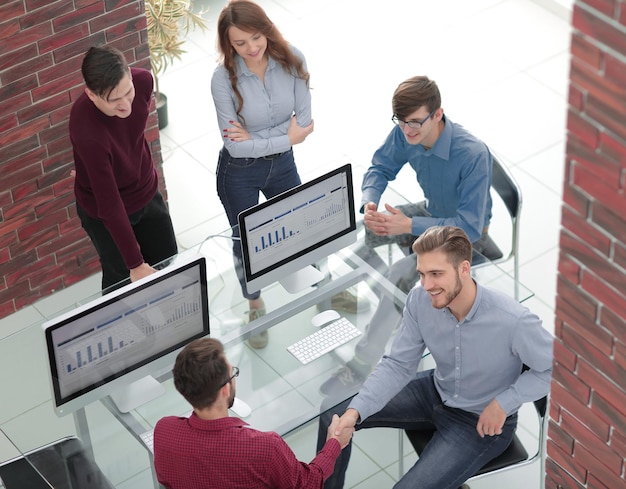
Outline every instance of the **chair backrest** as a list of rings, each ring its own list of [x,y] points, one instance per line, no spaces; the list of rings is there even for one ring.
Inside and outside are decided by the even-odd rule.
[[[521,190],[508,169],[504,166],[494,157],[493,160],[493,167],[492,186],[501,198],[503,201],[509,213],[512,218],[517,218],[521,210],[522,198]]]
[[[545,396],[535,401],[534,402],[535,407],[540,419],[544,418],[546,414],[548,396]]]
[[[518,254],[519,250],[520,215],[522,207],[522,193],[519,186],[506,166],[504,166],[495,156],[493,159],[493,166],[492,187],[502,200],[510,215],[512,227],[511,248],[510,253],[497,260],[494,260],[494,264],[506,261],[513,258],[514,262],[513,272],[514,278],[515,297],[519,297],[519,258]]]

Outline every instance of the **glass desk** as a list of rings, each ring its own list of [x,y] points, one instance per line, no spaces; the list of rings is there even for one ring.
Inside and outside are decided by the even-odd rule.
[[[333,278],[292,296],[277,284],[262,290],[268,314],[248,324],[244,323],[247,301],[243,299],[234,271],[230,240],[218,235],[183,253],[202,253],[207,259],[211,336],[223,341],[230,362],[240,368],[241,373],[237,380],[237,395],[251,406],[252,414],[244,420],[256,429],[276,431],[283,436],[317,419],[324,397],[319,391],[320,385],[338,368],[351,359],[358,338],[306,365],[302,365],[285,348],[317,329],[311,324],[311,318],[327,305],[333,295],[348,288],[371,302],[370,310],[357,314],[343,314],[363,331],[376,308],[379,294],[387,294],[401,307],[407,297],[352,251],[362,242],[363,229],[359,241],[353,246],[330,256],[322,268]],[[0,414],[0,429],[7,443],[0,442],[0,460],[8,461],[22,455],[55,487],[70,487],[57,482],[41,460],[41,449],[52,444],[56,447],[69,446],[91,478],[103,476],[101,488],[158,487],[153,473],[151,454],[140,441],[139,434],[149,429],[164,415],[187,415],[192,407],[174,390],[170,368],[152,374],[167,388],[164,395],[128,413],[120,413],[108,397],[92,403],[68,416],[58,418],[53,412],[45,347],[41,323],[35,323],[0,341],[0,365],[3,405]],[[513,297],[515,285],[511,277],[494,264],[475,269],[474,273],[481,283],[504,290]],[[269,330],[269,346],[260,350],[253,350],[244,340],[264,330]],[[352,396],[358,389],[354,388],[338,394],[337,402]],[[531,292],[520,285],[520,300],[531,296]],[[76,303],[73,307],[92,300],[91,296]],[[389,250],[385,247],[379,251],[385,258]],[[14,446],[14,451],[1,449],[5,446]]]

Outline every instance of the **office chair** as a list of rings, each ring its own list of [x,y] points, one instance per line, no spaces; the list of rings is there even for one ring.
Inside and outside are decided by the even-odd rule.
[[[48,489],[52,487],[62,489],[78,488],[101,489],[114,489],[114,487],[84,449],[82,442],[76,436],[70,436],[24,454],[26,455],[9,461],[0,465],[0,476],[6,489]]]
[[[502,200],[510,216],[512,229],[511,240],[511,249],[509,253],[498,258],[491,258],[489,261],[496,264],[513,259],[513,268],[514,288],[515,298],[519,299],[519,241],[520,217],[522,206],[522,194],[519,186],[508,169],[494,157],[493,160],[493,167],[492,188]],[[484,256],[474,253],[472,266],[477,268],[488,262]],[[492,245],[497,247],[490,237],[488,247]]]

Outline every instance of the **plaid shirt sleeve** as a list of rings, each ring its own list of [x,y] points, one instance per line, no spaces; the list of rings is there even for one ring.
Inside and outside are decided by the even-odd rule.
[[[300,462],[285,441],[278,435],[274,433],[273,451],[270,456],[271,462],[272,487],[279,489],[321,489],[325,480],[333,473],[336,459],[341,451],[340,443],[334,439],[329,440],[315,458],[309,463]]]

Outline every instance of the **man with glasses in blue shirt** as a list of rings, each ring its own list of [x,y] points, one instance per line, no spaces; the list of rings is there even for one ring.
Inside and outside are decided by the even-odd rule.
[[[417,280],[411,246],[416,237],[432,226],[452,225],[463,229],[472,243],[474,250],[492,261],[503,255],[487,234],[491,215],[492,200],[489,191],[491,186],[493,159],[488,147],[464,128],[445,116],[437,83],[425,76],[415,76],[401,83],[393,94],[392,103],[394,127],[383,144],[375,153],[363,180],[361,206],[366,228],[365,245],[356,252],[403,291],[408,292]],[[321,386],[321,393],[329,395],[360,384],[382,356],[388,340],[400,319],[400,311],[386,294],[380,294],[381,298],[378,307],[355,350],[355,357]],[[393,207],[386,203],[383,210],[378,208],[380,199],[389,182],[394,180],[406,163],[410,165],[425,196],[425,201]],[[399,244],[407,256],[387,268],[374,249],[382,244]]]

